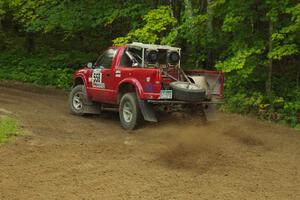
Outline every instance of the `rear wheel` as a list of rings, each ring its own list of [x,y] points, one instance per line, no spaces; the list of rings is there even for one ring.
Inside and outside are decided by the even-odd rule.
[[[119,111],[119,115],[121,124],[123,128],[129,130],[133,130],[137,126],[141,119],[141,114],[139,106],[137,97],[135,93],[127,93],[123,95],[120,102]]]

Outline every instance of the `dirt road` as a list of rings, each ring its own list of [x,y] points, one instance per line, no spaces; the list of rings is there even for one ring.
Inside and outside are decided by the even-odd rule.
[[[220,114],[218,122],[206,124],[201,123],[200,119],[187,119],[183,120],[177,117],[165,117],[162,122],[155,124],[146,124],[140,129],[130,135],[120,128],[117,114],[104,114],[100,116],[78,117],[70,115],[67,106],[67,93],[61,91],[19,86],[1,86],[0,88],[0,114],[11,112],[19,121],[26,132],[24,136],[18,138],[14,141],[0,146],[0,199],[116,199],[225,199],[231,200],[254,199],[274,199],[279,200],[300,199],[300,133],[291,129],[235,115]]]

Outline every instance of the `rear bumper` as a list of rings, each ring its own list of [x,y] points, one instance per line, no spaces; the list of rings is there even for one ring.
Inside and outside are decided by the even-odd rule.
[[[185,101],[173,99],[160,99],[160,93],[143,93],[140,97],[141,100],[145,100],[149,103],[158,104],[222,104],[223,102],[223,97],[221,96],[213,95],[210,100],[196,101]]]
[[[140,95],[140,99],[145,100],[158,100],[160,97],[160,93],[144,93]]]
[[[220,100],[210,100],[206,101],[194,102],[187,101],[171,100],[159,100],[161,99],[155,100],[149,100],[148,98],[147,102],[149,103],[158,104],[221,104],[224,102]]]

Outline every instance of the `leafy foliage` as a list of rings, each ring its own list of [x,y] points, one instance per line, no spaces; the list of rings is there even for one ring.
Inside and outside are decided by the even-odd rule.
[[[226,102],[222,108],[227,111],[258,115],[260,118],[288,124],[294,127],[300,127],[299,85],[300,71],[299,65],[300,27],[300,3],[296,0],[284,0],[280,1],[272,0],[259,1],[255,0],[191,0],[177,1],[125,0],[76,0],[42,0],[38,1],[28,0],[0,0],[0,79],[12,79],[44,85],[54,85],[65,88],[69,87],[71,74],[79,67],[95,58],[97,53],[111,44],[119,45],[135,41],[149,43],[156,43],[180,46],[183,50],[182,67],[189,68],[217,69],[226,72],[225,90],[224,94]],[[28,51],[30,46],[34,51]],[[266,87],[270,85],[270,92]]]
[[[4,0],[0,0],[0,19],[2,19],[5,15],[6,13],[5,4]]]
[[[156,43],[160,43],[167,34],[168,33],[170,28],[176,25],[177,22],[175,18],[172,16],[170,7],[166,6],[160,6],[160,7],[154,10],[149,11],[143,18],[143,20],[145,23],[143,27],[135,29],[136,30],[131,31],[124,37],[120,37],[116,39],[113,41],[115,45],[122,45],[135,41],[139,41],[145,43],[149,43],[153,44]]]

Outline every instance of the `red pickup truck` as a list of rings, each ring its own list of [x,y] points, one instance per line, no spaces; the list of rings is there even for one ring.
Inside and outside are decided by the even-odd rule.
[[[70,93],[69,100],[70,111],[74,114],[79,115],[83,115],[87,113],[99,113],[103,110],[119,111],[120,121],[123,128],[128,129],[134,129],[142,119],[153,122],[157,122],[156,111],[172,112],[177,111],[191,112],[201,111],[210,105],[215,103],[219,103],[222,98],[224,76],[222,72],[218,71],[209,71],[199,70],[183,71],[180,66],[181,52],[180,48],[162,45],[156,45],[137,43],[133,43],[124,46],[114,47],[110,47],[99,57],[95,63],[89,63],[83,68],[76,71],[73,77],[73,87]]]

